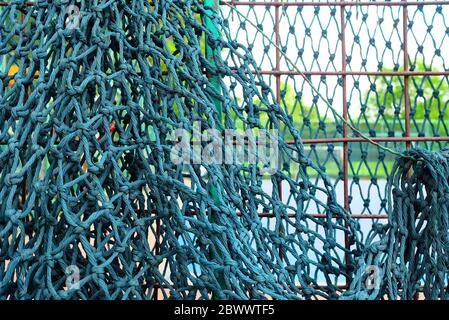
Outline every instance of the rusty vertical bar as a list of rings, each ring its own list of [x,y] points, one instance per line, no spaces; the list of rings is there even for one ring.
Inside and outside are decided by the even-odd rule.
[[[343,134],[345,141],[343,147],[344,154],[343,155],[343,171],[344,179],[343,183],[344,191],[344,208],[350,213],[349,200],[349,143],[346,139],[348,138],[348,132],[346,124],[343,124]],[[346,58],[346,46],[345,23],[346,25],[345,16],[345,10],[346,6],[342,3],[340,7],[340,20],[341,40],[342,68],[343,73],[346,72],[347,65]],[[343,114],[344,119],[348,122],[348,114],[347,91],[347,79],[346,74],[342,74],[342,92]],[[345,236],[345,247],[348,251],[350,248],[349,234],[346,231]],[[349,265],[350,261],[349,253],[345,253],[345,259],[346,265]],[[349,277],[346,277],[346,285],[349,286],[350,282]],[[346,225],[346,229],[350,226]]]
[[[409,72],[409,66],[408,43],[408,5],[407,0],[400,0],[403,4],[402,10],[403,34],[403,51],[404,77],[404,102],[405,124],[405,134],[406,138],[410,138],[410,106],[409,83],[409,75],[406,73]],[[411,142],[406,140],[406,149],[409,149],[411,146]],[[414,300],[419,300],[419,291],[417,291],[414,297]],[[407,175],[411,178],[412,171],[411,173],[410,169]]]
[[[275,49],[275,67],[277,72],[280,72],[280,56],[281,58],[280,52],[278,48],[280,45],[280,27],[279,29],[280,21],[279,8],[277,5],[275,8],[275,42],[277,46]],[[276,101],[279,106],[281,105],[281,75],[280,73],[275,75],[276,79]],[[278,183],[278,190],[281,201],[282,199],[282,187],[281,183]]]
[[[409,72],[409,66],[408,43],[408,5],[407,0],[401,0],[403,3],[403,13],[402,17],[403,23],[403,38],[404,72],[405,72],[404,79],[404,94],[405,130],[406,130],[405,134],[407,138],[410,137],[410,106],[409,83],[409,75],[406,73]],[[411,146],[411,142],[407,140],[406,147],[408,150]]]
[[[278,73],[275,75],[276,81],[276,100],[277,104],[281,107],[281,80],[280,65],[281,55],[279,50],[280,44],[280,7],[276,5],[275,10],[275,26],[274,24],[275,32],[275,42],[277,47],[275,49],[275,71]],[[282,191],[282,182],[277,182],[277,187],[280,201],[283,202]],[[278,169],[281,169],[282,163],[282,153],[280,153],[279,158]],[[280,223],[279,233],[282,237],[283,232],[282,227],[282,223]],[[279,251],[280,258],[283,259],[282,249],[280,246]],[[278,128],[279,126],[279,120],[278,122]],[[280,218],[283,219],[283,217]]]

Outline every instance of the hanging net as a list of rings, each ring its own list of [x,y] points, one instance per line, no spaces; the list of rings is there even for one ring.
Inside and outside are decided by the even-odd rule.
[[[38,1],[31,7],[23,1],[14,0],[0,12],[0,54],[3,58],[0,85],[0,299],[216,299],[413,298],[423,284],[426,298],[445,298],[448,266],[448,181],[449,171],[447,151],[435,153],[413,150],[398,157],[389,185],[392,197],[388,224],[375,226],[364,240],[358,223],[338,203],[334,184],[322,168],[307,157],[299,133],[292,120],[278,104],[269,86],[265,83],[249,50],[232,39],[227,25],[207,2],[183,0]],[[226,139],[225,130],[248,132],[246,139],[238,136],[212,150],[208,141],[194,139],[206,136]],[[195,150],[230,156],[234,161],[216,163],[199,156]],[[274,157],[255,147],[250,133],[258,137],[267,132],[266,140],[256,141],[277,151]],[[374,266],[380,283],[370,288],[367,266]],[[243,140],[243,160],[236,159],[237,145]],[[190,161],[174,161],[179,154]],[[173,137],[180,130],[189,134],[182,136]],[[281,192],[287,192],[289,199],[281,199]],[[348,290],[343,290],[343,283],[351,283]]]

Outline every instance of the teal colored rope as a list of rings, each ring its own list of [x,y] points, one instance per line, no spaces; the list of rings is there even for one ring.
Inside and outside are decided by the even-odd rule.
[[[65,29],[66,7],[61,2],[40,1],[33,7],[26,6],[23,0],[14,0],[0,14],[0,53],[4,56],[6,69],[0,72],[0,252],[0,299],[152,299],[157,293],[165,299],[267,299],[352,299],[410,298],[422,291],[426,297],[446,299],[448,241],[447,237],[448,151],[435,152],[412,150],[399,154],[389,180],[389,221],[387,225],[375,225],[364,240],[358,222],[338,204],[334,183],[321,165],[311,160],[304,149],[299,130],[285,110],[275,103],[274,94],[257,71],[257,64],[248,48],[235,42],[227,25],[212,8],[199,1],[190,0],[79,2],[81,14],[79,28]],[[171,137],[172,130],[183,128],[192,133],[194,122],[199,122],[202,132],[208,129],[276,129],[283,133],[278,141],[283,166],[265,180],[257,165],[242,163],[216,165],[203,162],[176,164],[170,158],[175,142]],[[376,265],[381,271],[380,288],[371,290],[365,287],[365,266]],[[68,269],[74,266],[79,269],[79,287],[67,288]],[[202,45],[227,55],[204,56]],[[204,23],[205,19],[222,31],[219,38]],[[352,279],[349,291],[342,290],[339,285],[345,279]],[[288,186],[288,200],[282,198],[278,185]],[[12,76],[9,71],[16,64],[19,72]],[[341,238],[348,238],[349,248],[340,242]],[[274,215],[267,220],[259,213]],[[214,195],[210,191],[210,186],[217,186]]]
[[[426,299],[440,299],[447,300],[449,296],[447,289],[448,274],[447,270],[449,244],[449,207],[448,203],[449,187],[448,181],[449,171],[449,149],[444,149],[438,152],[433,152],[421,149],[406,150],[406,156],[397,159],[393,168],[388,187],[387,193],[390,197],[389,220],[387,225],[376,224],[372,231],[372,235],[367,242],[365,257],[359,260],[359,270],[356,274],[349,289],[344,295],[343,299],[404,299],[413,300],[420,291]],[[379,268],[379,287],[370,290],[366,288],[367,275],[364,271],[368,265],[373,265]],[[376,234],[378,239],[374,240]]]

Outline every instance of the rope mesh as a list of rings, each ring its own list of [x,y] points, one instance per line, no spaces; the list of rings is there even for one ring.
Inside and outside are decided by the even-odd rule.
[[[432,153],[414,150],[397,159],[389,185],[395,185],[389,224],[375,228],[363,239],[359,223],[340,205],[335,191],[336,185],[319,162],[312,161],[301,141],[301,131],[288,110],[281,108],[249,48],[234,40],[227,21],[201,1],[189,0],[148,1],[142,0],[78,1],[81,17],[77,28],[67,28],[67,1],[39,1],[31,7],[21,0],[14,0],[0,13],[0,50],[5,67],[0,74],[0,283],[0,298],[6,299],[149,299],[159,293],[159,298],[192,299],[322,298],[337,299],[343,295],[349,298],[412,298],[424,277],[426,297],[445,297],[447,232],[447,177],[446,152]],[[244,162],[220,165],[201,162],[197,164],[174,164],[170,157],[175,143],[170,133],[179,128],[192,132],[211,129],[276,130],[282,133],[277,139],[281,165],[268,179],[260,173],[266,168]],[[385,271],[380,289],[367,290],[363,285],[366,278],[365,267],[373,264]],[[69,290],[66,283],[70,265],[79,268],[79,287]],[[206,24],[206,20],[221,31],[218,38]],[[330,143],[325,161],[332,161],[333,147]],[[346,281],[353,283],[347,293],[339,286]],[[288,200],[283,199],[279,185],[288,190]],[[430,180],[423,180],[422,169],[432,173]],[[405,174],[412,164],[415,172],[411,177]],[[263,218],[269,212],[274,218]]]

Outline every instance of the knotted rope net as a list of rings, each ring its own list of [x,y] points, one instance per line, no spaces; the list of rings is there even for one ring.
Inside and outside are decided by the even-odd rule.
[[[389,220],[387,225],[375,225],[368,236],[364,258],[358,261],[360,268],[352,283],[350,288],[345,294],[345,298],[362,299],[388,298],[393,299],[415,299],[420,291],[428,299],[448,299],[447,283],[448,279],[448,200],[449,150],[445,149],[438,152],[411,149],[405,152],[403,157],[397,159],[393,168],[387,192],[390,197]],[[377,273],[377,279],[371,279],[367,278],[363,273],[367,265],[377,266],[372,271]],[[372,241],[377,234],[380,241]]]
[[[213,7],[203,1],[185,0],[150,1],[146,0],[72,1],[40,0],[30,7],[22,0],[14,0],[0,12],[0,53],[4,61],[0,80],[0,299],[144,299],[155,298],[194,299],[247,299],[270,298],[283,299],[344,298],[412,298],[424,280],[426,297],[445,298],[447,278],[447,207],[448,181],[447,151],[436,153],[414,150],[398,158],[390,184],[393,196],[389,225],[376,227],[364,240],[358,223],[338,203],[333,183],[322,168],[307,157],[300,136],[291,119],[277,103],[270,88],[264,81],[249,50],[233,40],[226,25]],[[174,163],[173,151],[178,142],[171,133],[179,129],[199,135],[215,128],[222,136],[225,129],[282,132],[270,140],[277,146],[279,164],[273,172],[259,162],[237,161],[223,164],[211,163],[196,155],[193,147],[187,149],[190,162]],[[365,265],[376,265],[383,271],[379,288],[367,289]],[[279,184],[288,190],[288,201],[281,200]],[[340,287],[343,280],[352,283],[347,293]],[[265,157],[261,152],[253,152],[256,160]],[[350,243],[349,249],[340,243],[343,237]]]

